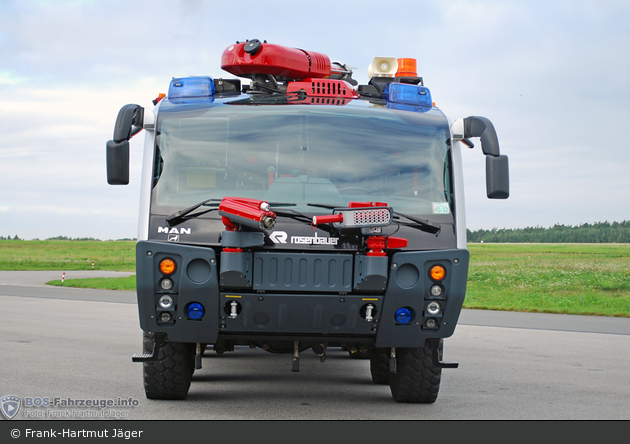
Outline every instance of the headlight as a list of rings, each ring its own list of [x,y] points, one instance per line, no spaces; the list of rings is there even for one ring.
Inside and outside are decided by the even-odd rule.
[[[427,311],[430,315],[434,316],[440,313],[441,311],[441,306],[438,302],[434,301],[431,301],[427,306]]]
[[[165,295],[159,299],[159,306],[165,309],[171,308],[173,305],[173,300],[171,296]]]
[[[436,319],[432,318],[428,318],[425,322],[425,327],[430,329],[434,329],[437,328],[438,324]]]
[[[430,291],[431,295],[435,297],[437,297],[441,296],[442,292],[442,288],[440,285],[434,284],[436,285],[431,286]]]
[[[172,289],[173,285],[173,281],[171,279],[165,278],[160,281],[160,286],[162,289],[167,291]]]

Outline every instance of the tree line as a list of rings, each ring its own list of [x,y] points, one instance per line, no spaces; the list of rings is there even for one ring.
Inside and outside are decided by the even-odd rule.
[[[66,241],[95,241],[99,242],[103,240],[91,237],[83,237],[79,238],[79,237],[75,238],[63,236],[57,236],[55,237],[50,237],[43,240],[48,241],[55,241],[59,240]],[[0,241],[9,240],[24,240],[20,238],[19,239],[18,235],[13,236],[13,237],[9,235],[8,237],[0,236]],[[122,239],[116,239],[119,241],[135,241],[135,238],[124,238]],[[32,239],[37,241],[41,239]]]
[[[611,223],[607,221],[590,224],[586,223],[575,226],[557,224],[548,228],[538,226],[534,227],[511,229],[502,229],[494,228],[490,230],[481,229],[473,231],[467,229],[468,242],[478,243],[482,242],[487,243],[630,243],[630,221],[616,222]]]

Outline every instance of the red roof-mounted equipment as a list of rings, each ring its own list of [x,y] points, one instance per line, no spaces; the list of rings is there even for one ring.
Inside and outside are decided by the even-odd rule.
[[[271,75],[279,78],[288,79],[327,78],[331,75],[332,69],[329,57],[321,53],[271,44],[255,39],[245,42],[241,42],[230,46],[223,52],[221,60],[221,68],[226,71],[236,76],[252,78],[258,75]]]

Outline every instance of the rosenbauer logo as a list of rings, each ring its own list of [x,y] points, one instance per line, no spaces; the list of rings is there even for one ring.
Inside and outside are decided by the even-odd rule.
[[[287,243],[287,239],[289,239],[291,244],[325,245],[337,245],[339,239],[335,238],[319,237],[316,232],[315,235],[311,237],[305,236],[293,236],[289,237],[287,233],[283,231],[275,231],[270,234],[269,238],[276,244],[283,244]]]

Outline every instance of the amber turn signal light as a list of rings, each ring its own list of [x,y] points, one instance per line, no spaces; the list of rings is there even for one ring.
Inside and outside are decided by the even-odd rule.
[[[439,281],[443,280],[446,274],[446,271],[444,267],[440,265],[434,265],[430,270],[430,275],[431,279],[435,281]]]
[[[176,266],[175,262],[171,259],[164,259],[160,262],[159,267],[161,272],[166,275],[169,275],[175,272]]]

